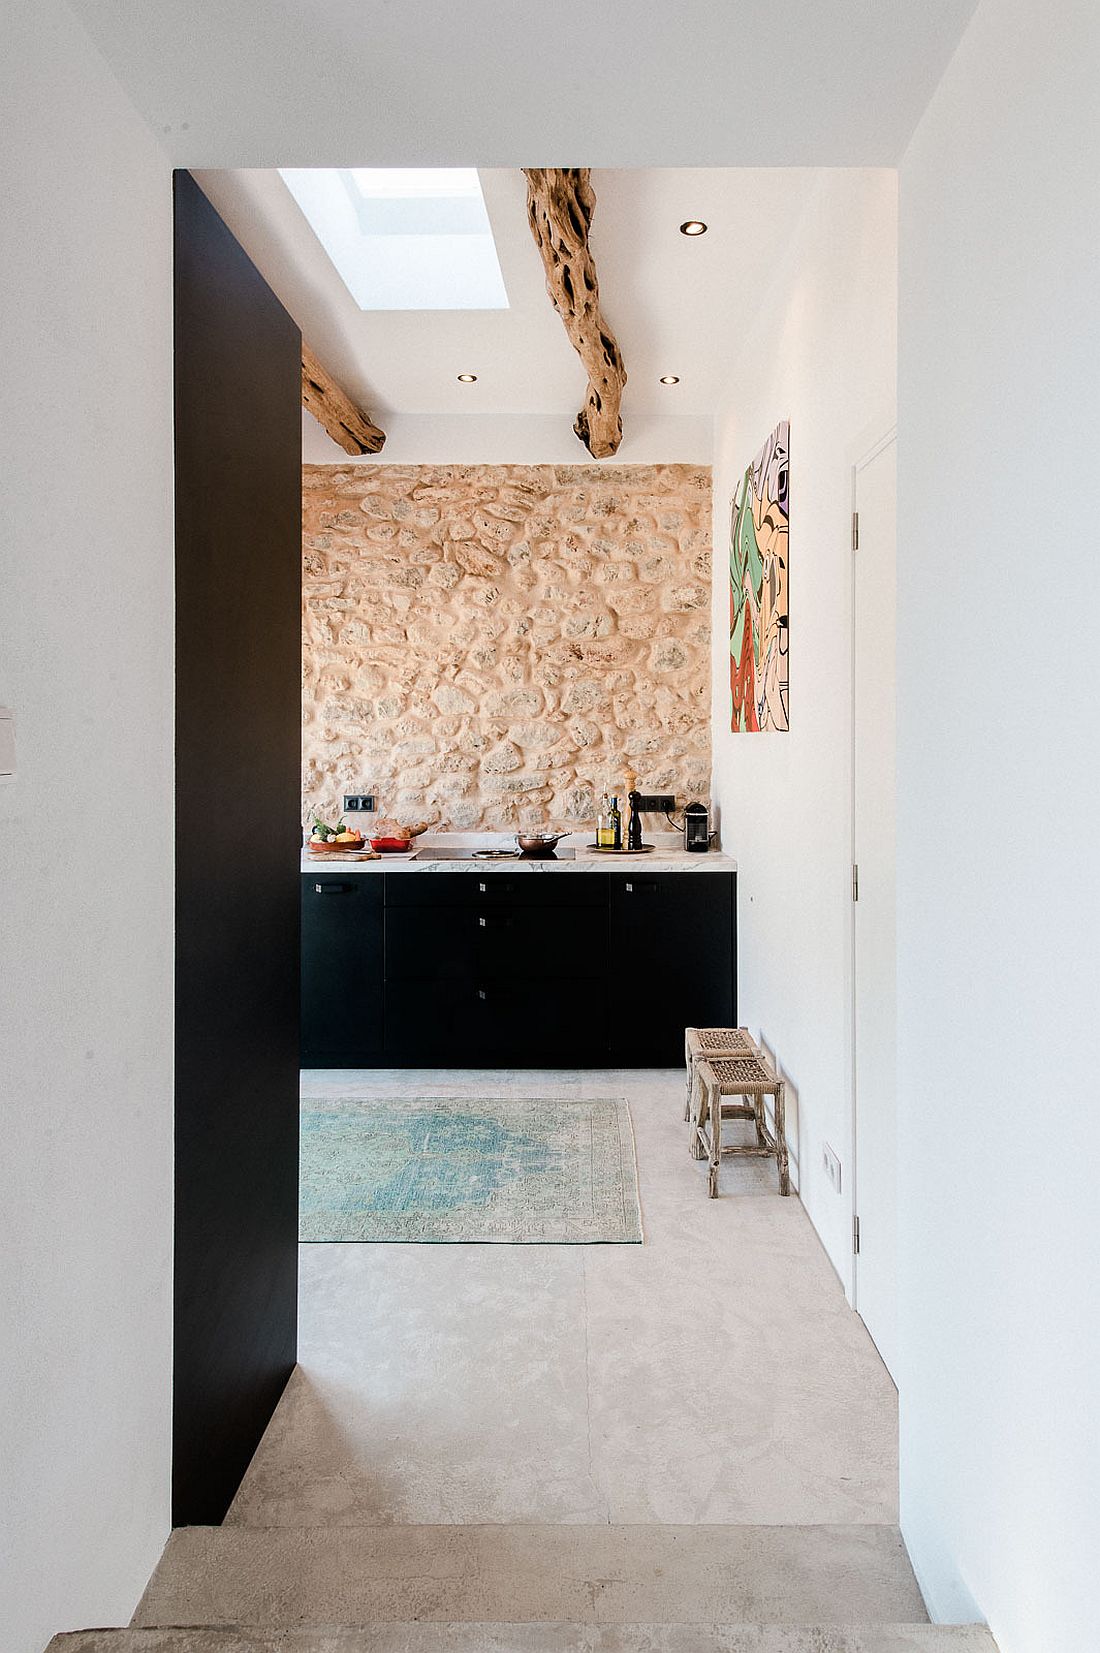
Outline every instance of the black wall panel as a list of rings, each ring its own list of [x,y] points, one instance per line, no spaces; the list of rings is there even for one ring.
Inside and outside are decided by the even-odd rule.
[[[176,684],[176,1150],[173,1518],[176,1525],[220,1522],[292,1369],[296,1354],[299,986],[301,417],[299,331],[188,173],[175,174]]]

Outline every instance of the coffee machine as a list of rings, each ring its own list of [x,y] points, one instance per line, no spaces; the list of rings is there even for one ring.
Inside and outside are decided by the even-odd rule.
[[[684,812],[684,847],[686,851],[701,852],[709,851],[711,835],[709,809],[701,803],[693,802],[686,805]]]

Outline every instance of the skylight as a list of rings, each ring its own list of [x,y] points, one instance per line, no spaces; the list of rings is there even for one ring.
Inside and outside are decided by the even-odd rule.
[[[359,307],[364,310],[464,310],[509,308],[477,169],[351,169],[280,169],[281,176]]]

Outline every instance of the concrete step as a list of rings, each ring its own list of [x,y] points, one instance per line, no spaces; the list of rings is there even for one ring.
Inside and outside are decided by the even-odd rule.
[[[173,1533],[134,1618],[134,1626],[248,1626],[270,1630],[330,1624],[350,1628],[386,1623],[872,1625],[925,1623],[928,1618],[897,1527],[887,1525],[803,1526],[552,1525],[330,1527],[297,1529],[232,1527],[180,1529]]]
[[[46,1653],[997,1653],[987,1629],[974,1626],[886,1625],[868,1628],[811,1626],[695,1625],[477,1624],[407,1624],[391,1623],[352,1629],[324,1628],[289,1631],[260,1631],[240,1629],[176,1628],[85,1631],[55,1637]]]

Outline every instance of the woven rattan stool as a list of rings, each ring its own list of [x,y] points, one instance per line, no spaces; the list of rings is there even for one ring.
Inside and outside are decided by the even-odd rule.
[[[709,1158],[709,1196],[716,1199],[721,1156],[775,1157],[777,1163],[780,1195],[790,1194],[788,1154],[785,1136],[785,1085],[759,1051],[753,1056],[700,1058],[696,1064],[696,1114],[692,1123],[691,1152],[695,1159]],[[750,1119],[755,1124],[756,1144],[736,1145],[721,1143],[722,1120],[728,1118]],[[774,1099],[774,1133],[767,1125],[763,1099],[770,1094]]]
[[[685,1121],[693,1119],[692,1107],[696,1064],[703,1058],[728,1058],[759,1055],[758,1048],[746,1028],[711,1027],[703,1028],[687,1027],[685,1031],[686,1090],[684,1116]]]

